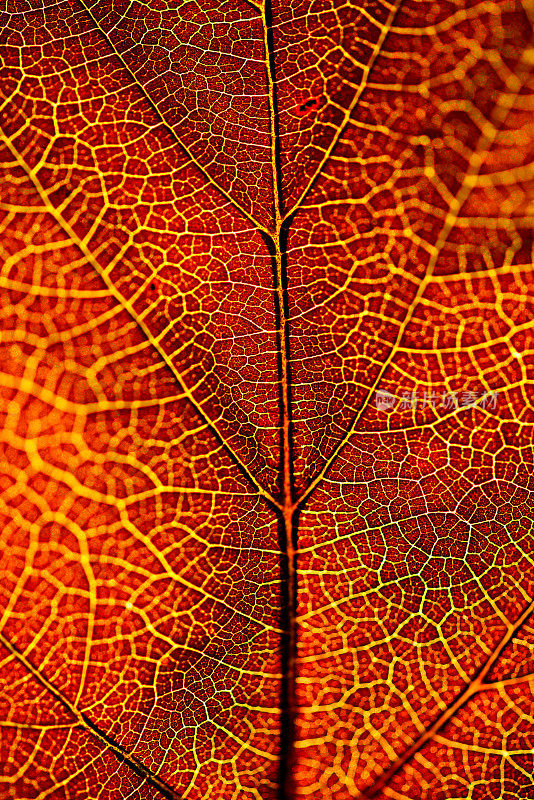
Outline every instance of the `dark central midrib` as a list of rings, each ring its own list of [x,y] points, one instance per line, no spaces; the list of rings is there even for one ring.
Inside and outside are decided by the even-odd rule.
[[[280,627],[285,633],[281,640],[280,662],[281,666],[278,800],[289,800],[293,795],[292,772],[295,732],[296,697],[295,688],[295,666],[297,651],[297,565],[296,561],[297,541],[297,516],[293,469],[294,464],[290,349],[287,253],[288,232],[293,215],[284,220],[285,210],[283,196],[280,139],[272,5],[271,0],[265,0],[264,11],[266,58],[271,127],[273,211],[274,231],[272,236],[263,235],[271,257],[273,279],[277,341],[278,401],[280,442],[278,491],[281,501],[278,511],[278,538],[281,555],[280,572]]]
[[[279,381],[280,451],[279,489],[282,508],[276,509],[278,520],[278,539],[281,556],[280,569],[280,627],[285,632],[281,641],[281,669],[280,706],[281,716],[280,729],[279,800],[288,800],[293,794],[290,786],[293,745],[295,738],[294,723],[296,703],[295,698],[295,669],[297,634],[297,565],[296,561],[298,513],[295,502],[293,472],[293,428],[291,416],[291,371],[289,359],[289,330],[287,310],[287,286],[286,251],[287,229],[284,225],[281,231],[278,247],[274,241],[265,237],[272,257],[277,337],[277,362]]]

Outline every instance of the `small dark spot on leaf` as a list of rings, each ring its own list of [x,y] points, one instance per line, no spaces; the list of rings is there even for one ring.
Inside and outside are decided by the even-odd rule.
[[[296,108],[296,112],[299,116],[303,116],[311,110],[315,110],[319,108],[321,104],[321,97],[312,97],[303,103],[299,104]]]

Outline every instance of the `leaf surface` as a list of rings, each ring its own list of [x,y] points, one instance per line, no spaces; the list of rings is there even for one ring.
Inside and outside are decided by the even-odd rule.
[[[532,68],[532,8],[513,0],[453,3],[255,3],[63,2],[53,5],[13,0],[3,10],[2,132],[1,474],[0,797],[12,800],[150,798],[466,800],[529,798],[532,790],[534,552],[532,534]]]

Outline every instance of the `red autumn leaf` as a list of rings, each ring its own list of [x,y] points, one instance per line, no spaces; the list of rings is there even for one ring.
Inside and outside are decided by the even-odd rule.
[[[533,98],[532,6],[512,0],[301,3],[100,3],[9,0],[3,10],[1,242],[1,539],[0,798],[8,800],[239,799],[513,800],[534,797],[534,608],[532,338]]]

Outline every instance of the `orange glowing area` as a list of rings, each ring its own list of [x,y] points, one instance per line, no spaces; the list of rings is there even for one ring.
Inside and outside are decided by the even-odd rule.
[[[527,800],[534,798],[534,327],[534,91],[531,2],[516,0],[145,0],[6,1],[0,14],[2,53],[0,248],[0,800]]]

